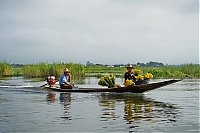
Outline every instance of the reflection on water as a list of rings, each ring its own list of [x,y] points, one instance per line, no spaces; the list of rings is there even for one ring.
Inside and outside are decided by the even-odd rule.
[[[64,107],[67,111],[70,107],[71,103],[71,93],[60,93],[60,102],[64,104]]]
[[[71,93],[61,93],[59,94],[59,98],[61,105],[65,106],[64,107],[64,111],[62,116],[60,116],[61,119],[68,120],[72,120],[72,117],[70,112],[71,104]],[[52,92],[51,92],[47,94],[47,99],[46,99],[48,103],[55,103],[56,97],[56,93]]]
[[[47,101],[51,103],[55,103],[55,101],[56,93],[50,93],[48,94],[47,95]]]
[[[101,109],[102,113],[101,118],[102,118],[101,121],[108,121],[110,119],[116,120],[114,119],[117,118],[115,111],[115,109],[116,101],[112,100],[102,100],[104,99],[100,100],[100,106],[105,107]]]
[[[199,132],[199,105],[199,79],[185,80],[144,94],[116,93],[68,93],[50,92],[37,87],[26,87],[29,86],[39,86],[45,83],[44,82],[36,83],[32,82],[28,83],[22,78],[16,78],[4,81],[0,81],[0,132],[77,132]],[[85,80],[86,84],[82,86],[92,87],[97,86],[98,79],[94,78],[89,78]],[[122,83],[121,79],[117,79],[119,83]],[[10,87],[1,87],[3,86],[12,86]]]
[[[64,106],[64,109],[63,116],[59,117],[65,120],[72,120],[72,116],[70,111],[71,105],[71,93],[60,93],[60,100],[61,104],[65,105]]]
[[[99,105],[102,107],[101,110],[102,111],[101,118],[102,121],[107,121],[111,119],[114,120],[119,117],[121,116],[117,114],[116,106],[120,103],[124,105],[124,115],[123,119],[128,123],[126,124],[131,124],[130,127],[131,128],[139,127],[139,124],[137,127],[136,123],[140,123],[145,120],[148,124],[152,123],[157,121],[155,120],[162,119],[158,121],[176,122],[176,118],[178,117],[179,113],[178,108],[174,105],[167,103],[159,102],[152,99],[147,98],[143,95],[141,94],[137,94],[109,93],[103,93],[99,98]]]
[[[72,120],[71,117],[70,111],[69,111],[71,107],[71,93],[60,93],[59,99],[61,104],[64,106],[64,114],[61,116],[59,117],[66,120]],[[55,103],[56,95],[56,93],[49,92],[51,93],[47,94],[47,102],[50,103]]]

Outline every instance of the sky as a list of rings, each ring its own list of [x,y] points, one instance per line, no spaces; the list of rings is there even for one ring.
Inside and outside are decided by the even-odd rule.
[[[121,64],[142,62],[146,63],[150,61],[161,62],[165,64],[174,64],[199,63],[199,0],[0,0],[0,61],[5,61],[11,63],[17,63],[21,64],[43,62],[69,62],[86,64],[86,61],[105,64]]]

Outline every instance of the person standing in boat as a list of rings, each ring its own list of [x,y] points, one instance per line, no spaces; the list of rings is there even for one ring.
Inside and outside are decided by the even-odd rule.
[[[60,76],[59,83],[61,88],[64,89],[69,89],[73,87],[74,85],[70,83],[71,77],[69,70],[66,68],[64,70],[64,74]]]
[[[124,76],[125,80],[124,82],[126,82],[127,78],[129,80],[132,80],[134,83],[136,80],[135,76],[132,71],[133,68],[131,64],[127,64],[127,69],[128,73],[127,71]]]

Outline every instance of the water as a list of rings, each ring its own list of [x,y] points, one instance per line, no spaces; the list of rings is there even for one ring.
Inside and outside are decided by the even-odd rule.
[[[0,133],[7,132],[187,132],[199,132],[199,83],[200,79],[186,79],[180,82],[170,85],[142,94],[120,93],[63,93],[47,91],[38,87],[46,82],[31,82],[20,77],[4,80],[0,80]],[[98,87],[97,83],[99,79],[93,78],[87,78],[84,82],[85,84],[78,86],[94,87]],[[117,83],[122,84],[122,80],[117,78]],[[152,80],[152,82],[157,82],[163,80]]]

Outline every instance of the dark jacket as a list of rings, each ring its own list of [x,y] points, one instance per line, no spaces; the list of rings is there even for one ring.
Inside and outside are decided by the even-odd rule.
[[[124,76],[126,82],[127,79],[134,81],[133,82],[137,81],[136,80],[135,76],[132,72],[132,74],[129,74],[129,72],[126,72]]]

